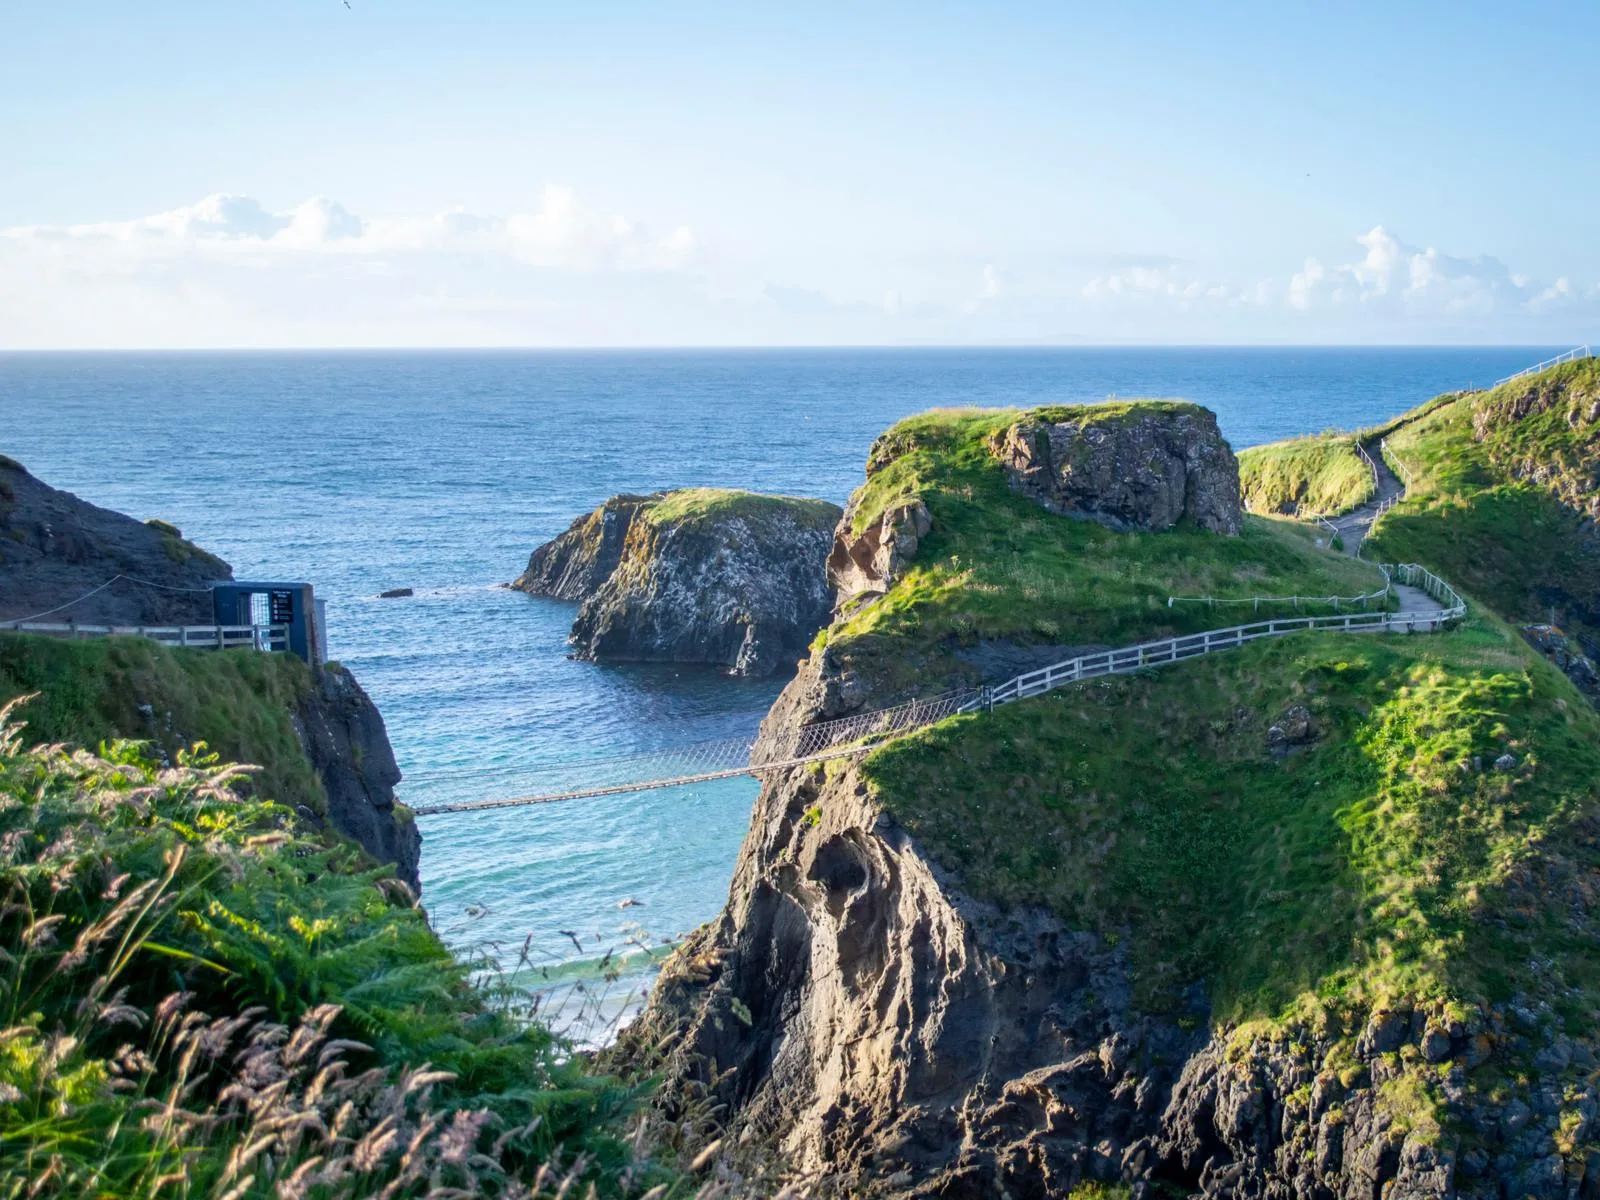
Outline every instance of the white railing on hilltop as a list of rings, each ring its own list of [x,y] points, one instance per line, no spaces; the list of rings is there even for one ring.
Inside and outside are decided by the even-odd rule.
[[[252,649],[260,651],[287,651],[289,647],[289,627],[285,625],[124,626],[24,621],[0,622],[0,631],[12,631],[38,635],[71,638],[115,636],[135,636],[149,638],[167,646],[203,649]]]
[[[1220,605],[1225,606],[1251,605],[1253,611],[1259,611],[1262,605],[1287,605],[1297,609],[1303,604],[1326,604],[1338,611],[1344,606],[1365,608],[1370,601],[1387,598],[1393,588],[1387,581],[1383,588],[1368,593],[1349,596],[1271,595],[1231,598],[1207,596],[1192,597],[1168,596],[1167,607],[1172,608],[1179,604],[1201,604],[1213,609]]]
[[[1038,695],[1066,685],[1093,678],[1123,674],[1233,648],[1255,640],[1313,630],[1332,630],[1352,632],[1399,632],[1432,631],[1465,615],[1466,603],[1450,585],[1416,563],[1388,568],[1394,580],[1423,590],[1441,604],[1442,608],[1404,612],[1378,612],[1274,619],[1149,642],[1069,659],[1018,676],[987,690],[962,707],[966,713]]]
[[[1374,489],[1373,496],[1377,497],[1381,490],[1381,478],[1376,464],[1361,442],[1357,440],[1354,444],[1359,456],[1367,466],[1371,475]]]
[[[1389,444],[1389,439],[1386,437],[1380,440],[1380,451],[1386,461],[1395,471],[1407,492],[1412,488],[1414,480],[1413,474],[1396,452]]]
[[[1584,345],[1570,350],[1562,354],[1529,367],[1496,381],[1491,386],[1496,387],[1565,363],[1595,357],[1590,346]]]

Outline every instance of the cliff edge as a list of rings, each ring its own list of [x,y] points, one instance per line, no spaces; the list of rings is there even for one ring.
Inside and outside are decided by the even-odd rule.
[[[381,715],[351,674],[336,663],[315,671],[289,654],[168,650],[145,639],[89,639],[73,642],[0,632],[0,701],[38,690],[43,696],[21,714],[35,737],[88,744],[120,736],[151,741],[167,762],[198,739],[226,758],[255,763],[264,770],[254,787],[355,841],[378,861],[395,863],[398,876],[417,889],[421,835],[392,790],[400,776]],[[230,564],[191,543],[164,521],[141,522],[48,486],[9,458],[0,457],[0,621],[58,609],[45,620],[124,624],[211,624],[214,619],[208,583],[233,577]]]
[[[1600,895],[1600,719],[1557,672],[1492,615],[1476,612],[1460,629],[1428,636],[1305,634],[1053,693],[902,736],[861,759],[777,771],[764,780],[723,915],[696,933],[668,965],[624,1051],[666,1072],[665,1115],[687,1094],[723,1105],[723,1170],[765,1170],[847,1194],[930,1197],[1164,1196],[1411,1197],[1590,1194],[1598,1181],[1596,920],[1589,897]],[[888,575],[847,603],[768,716],[761,738],[779,746],[805,724],[983,680],[981,646],[1115,645],[1223,624],[1204,606],[1167,606],[1166,596],[1346,595],[1371,569],[1316,547],[1314,533],[1286,521],[1244,516],[1234,537],[1187,521],[1135,530],[1059,515],[1014,482],[1004,449],[1020,414],[973,412],[912,418],[881,438],[852,506],[855,537],[895,511],[914,538]],[[1078,409],[1073,423],[1144,418],[1134,405]]]

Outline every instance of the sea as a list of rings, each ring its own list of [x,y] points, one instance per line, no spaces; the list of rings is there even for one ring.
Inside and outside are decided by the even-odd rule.
[[[1445,391],[1488,384],[1561,348],[1132,348],[74,353],[0,353],[0,448],[51,485],[140,518],[160,517],[232,563],[238,579],[310,581],[327,604],[329,654],[349,667],[380,706],[403,774],[400,795],[413,806],[527,793],[556,765],[752,733],[784,680],[739,680],[683,666],[599,666],[567,658],[566,637],[576,606],[506,590],[533,550],[610,495],[702,484],[845,500],[861,480],[870,442],[895,420],[925,409],[1176,396],[1210,406],[1235,449],[1298,434],[1372,424]],[[626,1020],[649,981],[641,947],[661,948],[720,911],[757,785],[738,779],[563,804],[421,818],[423,901],[437,930],[454,945],[566,991],[551,1007],[578,1022],[598,995],[607,1020]],[[380,600],[380,591],[405,587],[412,597]]]

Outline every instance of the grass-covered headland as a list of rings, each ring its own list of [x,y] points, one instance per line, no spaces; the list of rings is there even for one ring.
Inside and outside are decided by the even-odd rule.
[[[1025,415],[1017,410],[943,410],[902,420],[880,439],[876,451],[886,462],[869,465],[869,479],[854,501],[853,527],[865,530],[895,505],[918,499],[928,507],[933,527],[889,593],[836,622],[823,636],[838,655],[915,665],[947,646],[997,638],[1019,643],[1115,646],[1155,637],[1193,632],[1250,619],[1251,607],[1167,604],[1173,596],[1245,600],[1252,597],[1361,595],[1383,585],[1374,567],[1320,547],[1316,531],[1282,518],[1247,516],[1238,538],[1181,526],[1163,533],[1118,532],[1095,522],[1054,515],[1011,487],[991,441]],[[1027,415],[1040,420],[1112,421],[1129,419],[1143,404],[1127,403],[1040,409]],[[1325,611],[1310,603],[1299,611]]]
[[[614,1081],[593,1077],[532,1019],[528,998],[448,951],[389,869],[367,870],[354,849],[305,839],[287,807],[240,793],[244,769],[189,752],[160,768],[140,744],[113,740],[96,753],[60,744],[25,745],[27,706],[0,709],[0,1146],[0,1196],[196,1197],[553,1196],[594,1184],[607,1193],[639,1193],[654,1182],[648,1162],[630,1158],[617,1134],[635,1093]]]
[[[1574,563],[1577,517],[1556,517],[1560,480],[1580,479],[1600,441],[1600,395],[1566,383],[1565,402],[1513,433],[1503,432],[1507,397],[1438,400],[1383,431],[1420,473],[1412,496],[1380,523],[1382,561],[1421,561],[1469,596],[1469,618],[1437,634],[1303,634],[1129,676],[1080,684],[988,712],[956,717],[897,740],[864,759],[860,772],[873,798],[964,893],[1004,908],[1041,908],[1125,955],[1138,1005],[1180,1023],[1206,1019],[1245,1047],[1254,1038],[1317,1039],[1326,1063],[1351,1062],[1371,1013],[1413,1010],[1452,1028],[1502,1020],[1509,1004],[1538,1012],[1522,1042],[1452,1082],[1492,1107],[1530,1087],[1535,1052],[1555,1039],[1590,1039],[1600,1024],[1600,926],[1584,901],[1600,872],[1600,713],[1501,618],[1525,618],[1540,580],[1563,571],[1576,593],[1589,585]],[[1249,619],[1200,606],[1167,608],[1167,595],[1348,594],[1372,587],[1372,567],[1321,545],[1307,523],[1249,516],[1238,538],[1185,529],[1123,533],[1045,511],[1011,486],[991,446],[1018,413],[942,412],[911,419],[886,434],[853,509],[860,529],[894,505],[924,502],[932,528],[888,592],[843,615],[821,639],[832,664],[898,692],[906,661],[932,672],[981,640],[1117,645]],[[1384,1065],[1378,1103],[1403,1129],[1441,1130],[1443,1067],[1422,1061],[1412,1052]],[[1316,501],[1331,511],[1359,500],[1349,437],[1274,454],[1328,484]],[[1550,524],[1493,519],[1533,505]],[[1127,419],[1117,404],[1102,419]]]
[[[1419,558],[1481,597],[1509,620],[1568,623],[1592,645],[1600,645],[1600,540],[1594,524],[1600,510],[1600,360],[1590,359],[1556,367],[1484,392],[1445,397],[1403,420],[1389,439],[1390,453],[1413,477],[1405,500],[1378,525],[1372,547],[1376,554]]]
[[[1238,454],[1241,488],[1245,505],[1253,512],[1291,515],[1306,518],[1335,516],[1355,508],[1371,499],[1375,491],[1372,473],[1358,453],[1356,435],[1335,434],[1295,439],[1248,448]]]

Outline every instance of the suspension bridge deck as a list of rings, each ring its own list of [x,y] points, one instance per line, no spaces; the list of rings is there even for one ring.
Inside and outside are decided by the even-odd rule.
[[[1404,610],[1269,619],[1079,656],[1011,678],[998,686],[947,692],[888,708],[808,725],[767,739],[727,739],[620,758],[570,763],[547,770],[551,776],[567,775],[566,781],[529,794],[415,807],[418,817],[531,806],[681,786],[781,770],[868,753],[886,741],[957,715],[977,712],[1093,678],[1134,672],[1238,647],[1252,641],[1316,630],[1351,633],[1408,633],[1437,631],[1465,614],[1467,604],[1449,584],[1414,563],[1386,569]]]

